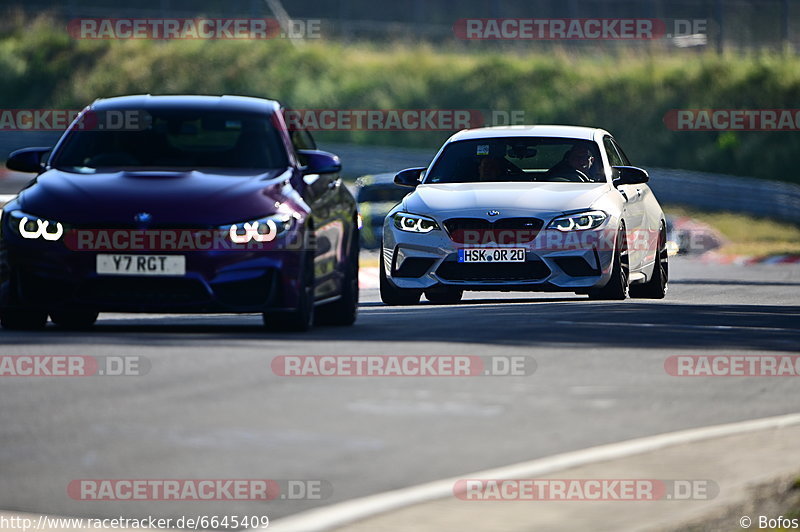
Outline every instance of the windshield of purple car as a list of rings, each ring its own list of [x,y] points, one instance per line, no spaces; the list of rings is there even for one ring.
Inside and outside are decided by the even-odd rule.
[[[55,153],[51,162],[52,166],[63,170],[86,171],[103,168],[151,169],[176,169],[180,170],[204,168],[247,169],[270,169],[286,167],[288,162],[284,146],[268,115],[190,109],[138,111],[137,119],[126,126],[123,120],[120,127],[110,128],[105,123],[108,112],[99,119],[96,114],[73,125],[60,149]]]
[[[588,140],[546,137],[513,137],[456,141],[448,144],[427,173],[424,183],[520,182],[605,182],[605,176],[596,144]]]

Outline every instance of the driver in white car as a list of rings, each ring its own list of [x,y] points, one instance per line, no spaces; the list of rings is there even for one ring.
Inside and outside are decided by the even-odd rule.
[[[558,178],[563,178],[572,181],[591,182],[596,180],[593,177],[592,167],[595,159],[594,156],[586,146],[576,145],[566,152],[562,160],[550,169],[547,173],[549,177]]]

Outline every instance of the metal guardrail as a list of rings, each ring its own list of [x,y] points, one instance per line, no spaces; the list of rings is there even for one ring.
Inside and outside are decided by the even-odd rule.
[[[800,186],[788,183],[700,172],[655,168],[647,168],[651,176],[650,185],[661,203],[680,204],[710,210],[724,210],[790,221],[796,224],[800,210]],[[435,154],[435,150],[325,143],[319,147],[340,155],[343,162],[343,175],[352,178],[362,175],[396,171],[413,166],[426,166]],[[18,132],[0,135],[0,159],[10,152],[21,147],[54,145],[60,134],[51,132]]]
[[[692,171],[653,168],[649,170],[651,178],[650,186],[661,203],[680,204],[710,210],[723,210],[789,221],[797,223],[800,206],[800,186],[789,183]]]

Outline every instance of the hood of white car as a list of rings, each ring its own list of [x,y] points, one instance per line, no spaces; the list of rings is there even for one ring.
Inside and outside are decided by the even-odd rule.
[[[477,209],[504,210],[502,209],[549,212],[570,211],[589,208],[601,196],[611,190],[607,183],[547,183],[526,183],[513,182],[509,183],[458,183],[421,185],[416,188],[415,192],[405,199],[405,209],[409,212],[421,214],[430,213],[444,213],[450,211],[469,211]]]

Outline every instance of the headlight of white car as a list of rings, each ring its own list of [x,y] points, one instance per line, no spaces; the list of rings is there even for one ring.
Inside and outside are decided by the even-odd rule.
[[[228,231],[231,241],[235,243],[244,244],[252,240],[258,242],[269,242],[283,235],[291,228],[293,221],[293,217],[288,214],[275,214],[257,220],[228,225],[219,228]]]
[[[595,229],[604,223],[608,216],[605,212],[597,210],[578,213],[557,217],[551,221],[547,228],[555,229],[564,232],[578,230],[584,230]]]
[[[56,241],[60,240],[64,233],[64,226],[59,222],[36,216],[27,214],[20,211],[13,211],[7,214],[9,226],[13,231],[24,239],[35,240]]]
[[[400,212],[393,215],[394,226],[402,231],[420,233],[428,233],[439,228],[438,224],[431,218],[424,216]]]

